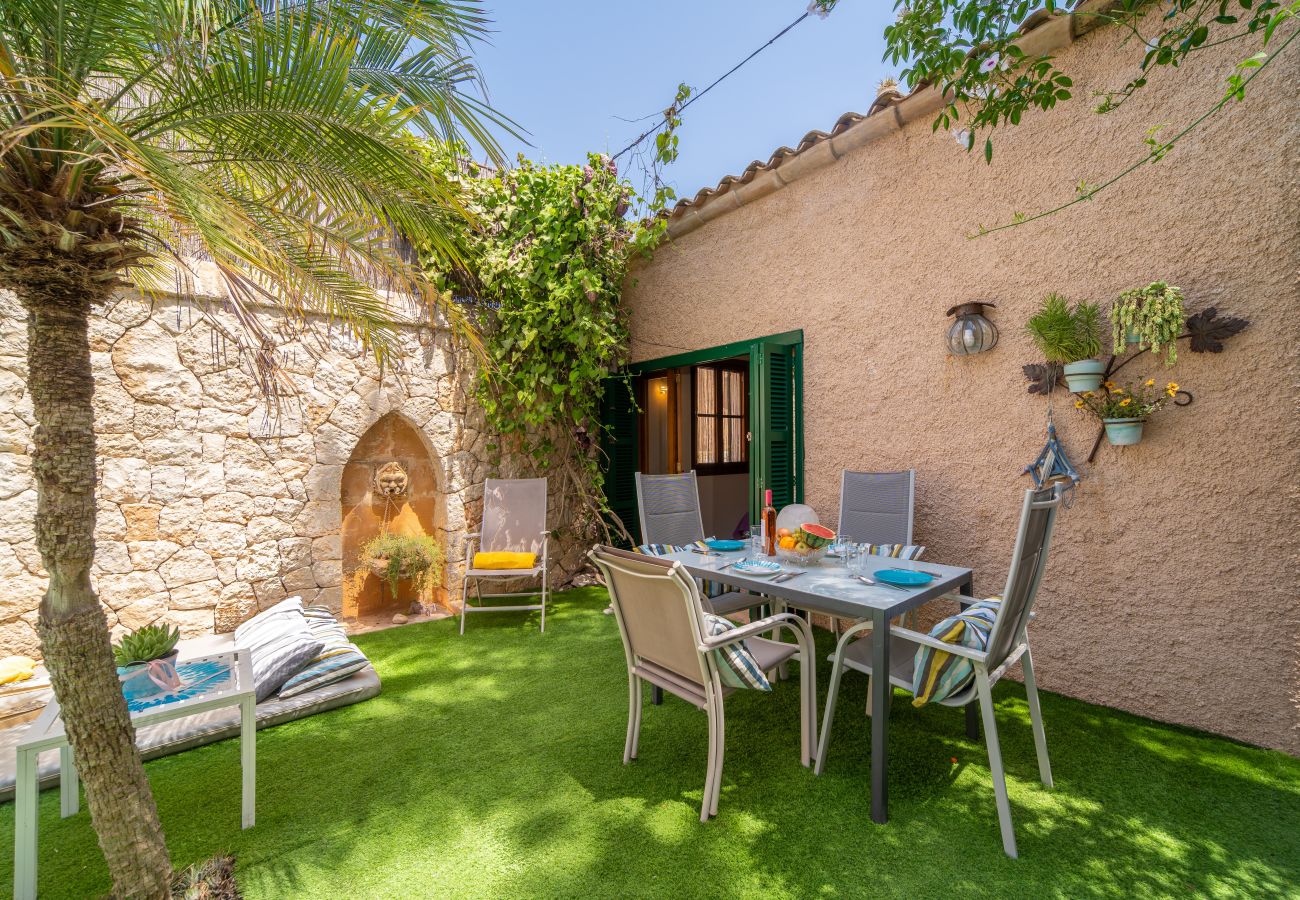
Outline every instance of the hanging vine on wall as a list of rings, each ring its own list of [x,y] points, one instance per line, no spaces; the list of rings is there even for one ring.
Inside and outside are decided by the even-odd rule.
[[[600,460],[592,436],[598,432],[600,403],[607,375],[627,360],[628,328],[619,300],[631,253],[648,251],[655,242],[644,226],[624,218],[636,197],[609,157],[591,154],[586,165],[541,166],[521,158],[517,167],[500,173],[464,172],[460,180],[465,204],[478,219],[478,228],[466,235],[465,271],[452,274],[482,301],[482,337],[487,364],[480,371],[477,393],[489,430],[501,436],[504,445],[494,448],[499,458],[504,449],[526,455],[536,467],[561,480],[560,502],[579,501],[589,524],[604,523],[607,511]],[[464,167],[462,157],[437,147],[430,148],[431,165]]]

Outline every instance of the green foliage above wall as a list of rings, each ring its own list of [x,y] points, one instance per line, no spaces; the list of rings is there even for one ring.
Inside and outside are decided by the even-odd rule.
[[[446,275],[449,282],[470,292],[478,300],[486,364],[481,371],[478,395],[489,429],[501,435],[509,449],[525,453],[547,476],[568,481],[560,496],[575,496],[593,514],[606,512],[595,438],[605,377],[627,360],[628,330],[620,298],[630,256],[649,251],[663,227],[638,223],[625,218],[636,197],[608,157],[591,154],[586,165],[538,165],[522,158],[514,168],[496,173],[482,171],[441,147],[430,149],[431,164],[459,176],[465,204],[479,224],[465,235],[465,270]]]

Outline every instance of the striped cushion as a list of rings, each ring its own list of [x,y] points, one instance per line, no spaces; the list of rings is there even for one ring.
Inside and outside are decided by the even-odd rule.
[[[940,701],[967,688],[974,676],[973,663],[967,658],[925,646],[919,646],[915,654],[913,680],[913,706],[920,707],[927,703]],[[982,600],[955,615],[943,620],[930,631],[930,635],[946,642],[981,651],[986,649],[998,609],[996,604]]]
[[[345,630],[327,607],[307,607],[303,611],[308,627],[323,643],[321,651],[306,664],[301,670],[286,681],[279,691],[279,698],[286,699],[343,679],[365,667],[369,664],[364,654],[349,640]]]
[[[926,546],[920,545],[888,544],[866,544],[867,552],[873,555],[909,560],[915,560],[920,558],[926,550]]]
[[[236,630],[235,646],[250,651],[255,695],[259,703],[276,693],[282,685],[323,649],[324,642],[312,632],[302,611],[300,598],[292,598],[297,607],[283,603],[255,617]]]
[[[743,640],[712,651],[722,683],[735,688],[746,688],[767,691],[772,691],[772,687]],[[704,622],[707,634],[711,637],[725,634],[736,627],[734,623],[722,617],[705,613]]]

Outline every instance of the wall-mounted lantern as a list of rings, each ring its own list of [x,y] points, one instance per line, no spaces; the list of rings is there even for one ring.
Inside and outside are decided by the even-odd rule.
[[[996,304],[990,301],[971,301],[951,307],[945,315],[956,317],[947,334],[947,345],[950,352],[956,355],[974,355],[991,349],[997,344],[999,331],[996,326],[983,313],[985,308],[995,308]]]

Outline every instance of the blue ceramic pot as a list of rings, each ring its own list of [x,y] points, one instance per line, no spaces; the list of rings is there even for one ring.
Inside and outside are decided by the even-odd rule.
[[[1106,367],[1103,361],[1095,359],[1087,359],[1069,363],[1064,365],[1062,371],[1069,390],[1074,393],[1080,393],[1097,390],[1103,379]]]
[[[1120,446],[1134,445],[1140,442],[1143,430],[1144,420],[1132,418],[1108,418],[1103,420],[1105,430],[1108,441],[1113,445]]]

